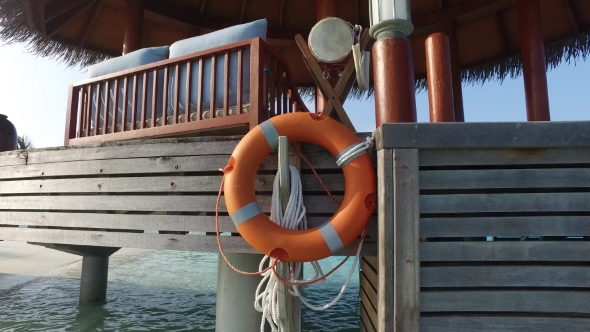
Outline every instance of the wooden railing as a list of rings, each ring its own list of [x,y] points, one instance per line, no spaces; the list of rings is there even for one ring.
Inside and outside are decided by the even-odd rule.
[[[65,145],[73,145],[100,142],[155,137],[189,136],[200,131],[209,131],[233,134],[241,134],[265,120],[277,115],[298,111],[308,111],[303,102],[292,79],[288,65],[275,50],[259,38],[255,38],[134,68],[72,84],[69,89],[65,139]]]

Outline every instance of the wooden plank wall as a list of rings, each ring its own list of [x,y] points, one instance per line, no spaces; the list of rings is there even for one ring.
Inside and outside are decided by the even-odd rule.
[[[590,242],[590,148],[532,149],[499,149],[420,149],[420,236],[423,240],[420,246],[421,256],[420,282],[421,322],[420,332],[455,331],[588,331],[590,327]]]
[[[0,154],[0,240],[72,244],[96,246],[205,251],[218,251],[215,233],[215,205],[221,179],[220,168],[224,167],[240,138],[235,137],[199,138],[120,142],[62,148],[43,149]],[[338,207],[325,193],[317,180],[306,165],[302,162],[302,179],[309,223],[314,227],[326,221]],[[320,147],[304,146],[304,151],[331,191],[339,198],[343,195],[344,187],[343,174],[336,168],[334,158]],[[255,183],[259,202],[264,211],[270,212],[272,185],[277,168],[277,157],[273,154],[262,164]],[[253,249],[240,237],[228,216],[222,198],[221,205],[220,229],[223,233],[222,243],[227,252],[255,253]],[[376,255],[376,225],[373,221],[369,239],[363,247],[365,255]]]

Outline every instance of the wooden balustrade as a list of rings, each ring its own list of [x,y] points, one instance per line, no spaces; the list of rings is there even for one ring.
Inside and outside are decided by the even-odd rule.
[[[277,115],[297,111],[308,111],[303,102],[292,79],[288,65],[273,48],[260,39],[256,38],[158,62],[76,83],[70,86],[67,112],[65,145],[72,145],[121,140],[156,137],[190,136],[200,131],[207,131],[211,133],[242,134],[267,119]]]

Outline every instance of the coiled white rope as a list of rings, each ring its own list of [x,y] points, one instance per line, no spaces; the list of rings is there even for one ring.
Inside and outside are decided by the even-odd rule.
[[[290,174],[291,190],[289,200],[283,213],[279,193],[279,174],[277,173],[274,180],[270,220],[287,229],[297,229],[300,224],[302,229],[307,229],[306,209],[303,203],[302,186],[299,174],[295,167],[290,166]],[[263,277],[256,290],[254,308],[263,314],[259,331],[264,332],[266,321],[270,325],[272,332],[284,332],[284,327],[279,315],[279,307],[278,294],[280,283],[272,269],[261,275]],[[302,295],[298,286],[292,286],[293,290],[288,290],[291,295],[299,297],[304,305],[313,310],[320,311],[328,309],[337,303],[343,295],[349,284],[359,259],[362,246],[362,242],[358,248],[350,271],[345,282],[338,295],[330,303],[320,306],[313,305]],[[340,166],[355,158],[369,149],[373,141],[372,135],[341,156],[336,162]],[[295,280],[302,270],[302,263],[289,263],[290,281],[296,283],[302,280]],[[316,274],[311,278],[304,282],[318,280],[319,284],[324,274],[318,262],[314,260],[311,264]],[[259,266],[259,271],[263,271],[267,262],[272,265],[275,259],[265,255]]]

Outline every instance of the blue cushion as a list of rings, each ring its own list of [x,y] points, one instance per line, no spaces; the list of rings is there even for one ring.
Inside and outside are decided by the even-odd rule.
[[[169,50],[168,46],[141,49],[121,56],[109,59],[97,64],[88,67],[88,78],[93,78],[118,72],[134,68],[166,59]],[[96,85],[92,87],[92,113],[95,113],[98,107],[100,118],[100,125],[103,126],[103,118],[105,103],[105,98],[106,82],[101,85],[100,103],[98,103],[97,89]],[[159,70],[158,75],[158,94],[157,117],[160,117],[162,113],[162,102],[164,78],[163,70]],[[138,80],[138,91],[136,119],[140,121],[143,99],[143,94],[142,90],[143,82],[143,75],[139,75]],[[118,123],[122,123],[123,94],[124,80],[119,78],[118,85]],[[129,77],[128,81],[127,110],[127,122],[131,122],[132,116],[131,108],[132,106],[132,89],[134,82],[133,78]],[[148,74],[147,112],[147,117],[151,118],[151,113],[153,77],[153,71]],[[114,85],[112,81],[109,87],[110,101],[109,122],[112,122],[114,97]]]
[[[253,22],[234,26],[207,34],[175,42],[170,47],[170,58],[176,57],[217,47],[253,38],[266,39],[267,19],[261,19]],[[216,59],[215,82],[215,108],[222,108],[224,100],[224,73],[225,59],[224,55],[218,55]],[[237,102],[237,76],[238,52],[231,52],[229,58],[229,106],[235,106]],[[242,80],[242,103],[249,103],[250,79],[250,50],[243,51]],[[206,110],[210,107],[211,79],[211,57],[203,61],[203,106]],[[191,67],[191,109],[194,111],[198,102],[198,62],[192,62]],[[181,65],[179,73],[179,113],[184,114],[184,103],[186,99],[186,65]],[[175,72],[171,71],[169,85],[169,112],[173,111]]]

